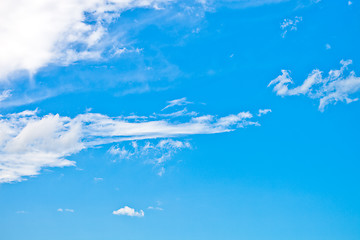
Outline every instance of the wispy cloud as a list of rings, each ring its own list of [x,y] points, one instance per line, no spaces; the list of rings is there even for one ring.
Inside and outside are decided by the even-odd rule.
[[[60,208],[56,210],[59,212],[67,212],[74,213],[74,210],[72,209],[64,209]]]
[[[104,180],[103,178],[99,177],[94,177],[94,181],[96,182],[100,182]]]
[[[170,118],[150,118],[130,119],[126,116],[110,117],[102,114],[86,112],[73,118],[50,114],[38,117],[38,110],[0,116],[0,159],[0,182],[22,181],[25,177],[38,175],[42,168],[53,167],[75,166],[76,162],[66,159],[70,156],[84,149],[111,143],[152,139],[162,139],[155,145],[142,146],[143,150],[154,150],[155,155],[160,157],[154,159],[154,163],[162,163],[175,152],[180,149],[189,148],[190,144],[186,142],[172,139],[191,135],[204,134],[211,134],[227,132],[250,125],[259,125],[258,121],[251,121],[253,115],[248,112],[242,112],[238,114],[220,117],[210,115],[188,116],[175,121]],[[121,158],[129,158],[138,152],[114,146],[109,152]]]
[[[10,93],[13,91],[9,90],[5,90],[1,93],[0,94],[0,102],[1,102],[10,97],[11,97],[12,94]]]
[[[155,207],[157,206],[153,207],[155,206],[149,206],[148,209],[150,210],[154,210],[163,211],[164,209],[160,207]]]
[[[349,103],[359,100],[356,98],[350,98],[350,95],[357,93],[360,89],[360,77],[356,77],[355,72],[351,71],[346,77],[344,73],[348,69],[348,65],[352,64],[352,60],[342,61],[341,62],[341,68],[337,70],[330,70],[327,77],[323,79],[323,72],[317,69],[313,70],[304,81],[303,84],[297,87],[290,89],[287,87],[293,82],[290,76],[290,72],[286,70],[282,70],[282,74],[269,83],[268,87],[274,85],[273,91],[275,91],[277,95],[283,96],[306,95],[314,99],[319,99],[319,110],[324,112],[324,108],[329,104],[336,103],[339,101]]]
[[[121,215],[133,217],[144,217],[144,215],[145,215],[143,210],[135,211],[136,210],[127,206],[124,207],[119,209],[115,211],[113,211],[113,214],[116,215]]]
[[[18,214],[26,214],[27,212],[23,210],[20,210],[15,212]]]
[[[186,141],[182,141],[170,139],[161,139],[163,140],[143,141],[133,141],[132,143],[125,146],[112,146],[108,152],[115,157],[120,160],[128,159],[135,160],[141,160],[147,163],[154,164],[158,169],[158,175],[161,176],[165,173],[165,169],[164,164],[168,161],[178,152],[185,149],[190,149],[191,147],[190,143]]]
[[[186,97],[184,97],[182,98],[173,100],[166,102],[169,104],[163,108],[162,111],[169,108],[176,106],[182,106],[190,104],[192,104],[192,102],[187,101]]]
[[[284,19],[280,26],[283,31],[281,36],[284,38],[286,35],[288,31],[296,31],[297,29],[297,24],[302,21],[302,17],[299,17],[297,16],[293,19]]]

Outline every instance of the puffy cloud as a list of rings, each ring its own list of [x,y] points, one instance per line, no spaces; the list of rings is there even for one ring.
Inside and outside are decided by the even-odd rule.
[[[121,215],[135,217],[144,217],[144,211],[142,210],[138,211],[134,211],[136,210],[127,206],[124,207],[119,209],[115,211],[113,211],[113,214],[116,215]]]
[[[287,70],[282,70],[282,74],[269,83],[268,87],[274,85],[273,89],[277,95],[283,96],[306,95],[314,99],[319,99],[319,110],[323,112],[326,105],[340,101],[350,103],[359,99],[355,98],[350,98],[349,95],[356,93],[360,90],[360,77],[356,77],[355,72],[351,71],[346,77],[344,73],[352,62],[351,60],[346,60],[348,61],[341,60],[341,68],[337,70],[330,70],[327,77],[323,79],[323,72],[317,69],[313,70],[304,81],[302,85],[291,89],[288,88],[289,84],[294,84]]]
[[[66,65],[79,60],[88,59],[100,59],[102,51],[99,41],[106,35],[108,25],[124,11],[130,9],[140,7],[149,7],[158,8],[158,5],[167,2],[167,0],[64,0],[60,1],[54,0],[34,0],[30,1],[22,0],[2,0],[0,3],[0,46],[1,53],[0,58],[0,79],[4,80],[11,74],[20,71],[25,71],[32,75],[40,68],[52,63]]]
[[[50,114],[38,117],[38,110],[0,116],[0,183],[6,182],[21,181],[27,177],[37,175],[44,167],[59,167],[74,166],[75,162],[66,158],[84,149],[111,143],[117,143],[127,141],[133,141],[132,146],[134,150],[130,151],[125,148],[113,147],[108,152],[121,158],[128,158],[136,156],[141,156],[146,153],[153,157],[153,164],[160,164],[168,160],[173,154],[182,149],[190,148],[190,144],[184,141],[174,140],[170,138],[199,134],[212,134],[232,131],[237,128],[249,125],[260,125],[256,122],[249,121],[253,117],[249,112],[245,112],[220,118],[209,115],[183,118],[181,122],[161,118],[149,120],[145,118],[111,117],[101,114],[88,112],[78,115],[73,118]],[[156,145],[149,143],[139,147],[135,140],[148,140],[150,139],[160,139]]]
[[[284,38],[287,32],[290,31],[296,31],[297,29],[297,24],[302,21],[302,17],[299,17],[297,16],[293,19],[284,19],[284,20],[280,26],[283,31],[282,33],[282,37]]]

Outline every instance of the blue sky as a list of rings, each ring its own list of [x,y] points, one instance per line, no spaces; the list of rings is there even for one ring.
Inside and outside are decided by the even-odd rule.
[[[234,0],[228,1],[104,0],[38,0],[34,1],[6,0],[0,4],[0,239],[68,240],[123,239],[176,239],[316,240],[354,240],[360,238],[359,118],[360,62],[359,31],[360,27],[359,2],[342,0]]]

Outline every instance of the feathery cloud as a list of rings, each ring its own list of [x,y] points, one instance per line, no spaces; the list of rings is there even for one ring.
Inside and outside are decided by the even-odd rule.
[[[284,19],[284,20],[280,26],[283,31],[282,33],[282,37],[284,38],[288,31],[296,31],[297,29],[297,24],[302,21],[302,17],[299,17],[297,16],[293,19]]]
[[[186,97],[184,97],[182,98],[173,100],[166,102],[169,104],[163,108],[162,111],[168,108],[170,108],[176,106],[182,106],[190,104],[192,104],[192,102],[187,101]]]

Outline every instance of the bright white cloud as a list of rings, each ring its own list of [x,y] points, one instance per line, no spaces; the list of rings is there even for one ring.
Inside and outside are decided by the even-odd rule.
[[[190,148],[190,144],[186,142],[172,139],[170,138],[199,134],[212,134],[232,131],[237,128],[249,125],[260,125],[256,122],[250,121],[253,116],[249,113],[245,112],[220,118],[209,115],[194,117],[189,116],[181,121],[172,121],[172,119],[154,118],[144,118],[128,119],[128,117],[109,117],[105,115],[94,113],[81,114],[73,118],[50,114],[43,116],[38,116],[38,110],[0,116],[0,183],[6,182],[21,181],[27,177],[39,174],[42,168],[51,167],[58,167],[75,166],[75,162],[67,158],[84,149],[110,143],[151,139],[160,139],[156,145],[149,143],[143,146],[138,146],[136,142],[132,143],[133,150],[129,150],[123,147],[112,147],[109,152],[122,158],[128,158],[151,152],[154,164],[159,164],[164,162],[180,149]]]
[[[113,214],[116,215],[121,215],[133,217],[144,217],[144,211],[142,210],[138,211],[134,211],[136,210],[127,206],[124,207],[119,209],[115,211],[113,211]]]
[[[302,17],[299,17],[297,16],[293,19],[284,19],[284,20],[281,25],[281,29],[283,30],[282,35],[283,39],[284,38],[288,31],[296,31],[297,29],[297,24],[302,21]]]
[[[274,85],[273,89],[277,95],[283,96],[306,95],[314,99],[319,99],[319,110],[324,111],[325,106],[332,103],[336,103],[339,101],[350,103],[359,99],[357,98],[350,98],[349,96],[356,93],[360,90],[360,77],[356,77],[355,72],[351,71],[346,77],[344,73],[352,62],[350,59],[346,61],[342,60],[341,62],[342,67],[338,70],[330,70],[327,77],[323,79],[323,74],[320,70],[316,69],[311,72],[303,83],[303,84],[297,87],[290,89],[287,87],[293,83],[288,70],[282,70],[282,74],[269,83],[268,87]]]
[[[70,64],[76,61],[86,59],[100,59],[102,51],[99,41],[106,35],[108,26],[115,18],[119,17],[120,13],[129,9],[140,7],[147,7],[158,8],[158,6],[171,0],[60,0],[34,0],[30,1],[24,0],[1,0],[0,5],[0,79],[4,80],[11,74],[20,71],[25,71],[32,75],[40,68],[52,63],[64,65]]]

